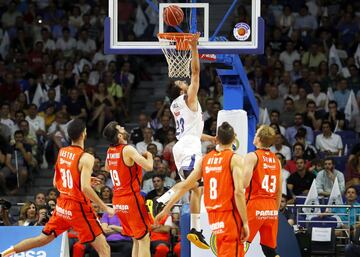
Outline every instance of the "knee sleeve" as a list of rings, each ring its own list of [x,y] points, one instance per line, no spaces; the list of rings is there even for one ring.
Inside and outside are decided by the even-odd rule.
[[[154,257],[166,257],[169,252],[169,248],[165,245],[161,244],[159,245],[155,248],[155,252]]]
[[[276,250],[273,248],[267,247],[269,246],[261,245],[262,249],[263,252],[266,257],[277,257]]]

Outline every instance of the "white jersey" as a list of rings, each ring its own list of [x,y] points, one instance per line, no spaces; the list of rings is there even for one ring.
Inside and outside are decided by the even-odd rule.
[[[203,131],[204,125],[201,107],[198,101],[197,105],[198,105],[197,111],[190,110],[186,103],[185,98],[186,95],[181,95],[175,99],[171,104],[170,109],[175,119],[176,125],[176,138],[179,140],[185,136],[191,135],[199,138],[200,140]]]

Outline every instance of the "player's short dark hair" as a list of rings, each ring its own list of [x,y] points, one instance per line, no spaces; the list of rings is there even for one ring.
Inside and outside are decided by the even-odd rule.
[[[169,97],[171,101],[175,100],[176,98],[180,96],[181,91],[180,87],[175,84],[176,81],[175,81],[171,84],[169,92]]]
[[[103,133],[103,137],[112,144],[118,144],[118,129],[117,131],[116,127],[118,124],[118,122],[114,121],[112,121],[104,128]]]
[[[226,145],[231,144],[234,139],[234,133],[235,135],[234,128],[227,122],[223,122],[218,128],[217,137],[221,144]]]
[[[70,141],[75,141],[79,139],[81,135],[84,131],[86,129],[86,125],[84,121],[80,119],[75,119],[69,123],[67,130],[69,137],[72,140]]]

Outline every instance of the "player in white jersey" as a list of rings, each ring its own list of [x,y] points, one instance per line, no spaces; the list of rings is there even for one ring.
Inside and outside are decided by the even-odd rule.
[[[215,137],[202,134],[204,125],[201,108],[197,96],[199,88],[200,76],[200,65],[197,44],[200,34],[196,33],[189,41],[192,53],[191,73],[191,84],[189,85],[184,81],[176,80],[171,90],[171,94],[172,102],[170,108],[176,123],[176,135],[178,142],[174,145],[173,150],[174,159],[181,179],[185,180],[193,170],[197,161],[202,157],[201,148],[201,140],[208,141],[215,141]],[[187,238],[197,246],[204,249],[209,249],[209,245],[207,244],[200,228],[200,209],[201,189],[195,187],[191,193],[190,203],[191,219],[191,229]],[[176,189],[176,185],[156,201],[160,203],[166,204]]]

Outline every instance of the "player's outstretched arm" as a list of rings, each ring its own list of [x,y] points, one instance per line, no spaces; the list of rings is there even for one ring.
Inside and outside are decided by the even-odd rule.
[[[130,158],[131,159],[136,163],[142,167],[145,171],[152,171],[153,169],[153,157],[151,153],[147,151],[142,155],[132,146],[131,145],[127,145],[124,149],[123,152],[125,156]]]
[[[246,154],[244,158],[245,163],[244,168],[244,175],[243,180],[244,184],[244,188],[246,188],[249,186],[253,173],[253,171],[258,161],[257,156],[254,152],[249,152],[251,153]]]
[[[192,54],[191,71],[191,83],[187,91],[187,103],[190,109],[194,111],[198,110],[197,109],[197,95],[199,90],[200,76],[200,66],[198,50],[197,46],[198,40],[200,36],[200,33],[195,33],[189,42],[191,49]]]
[[[215,144],[216,144],[216,137],[205,134],[202,134],[201,137],[201,141],[209,141]]]
[[[243,178],[243,173],[245,164],[244,163],[244,159],[240,156],[236,154],[234,154],[231,161],[231,167],[233,176],[234,184],[234,193],[236,206],[242,220],[243,225],[243,229],[241,237],[242,242],[244,242],[248,239],[249,233],[248,221],[247,216],[246,205],[245,194],[245,190]]]
[[[91,200],[97,204],[103,211],[107,212],[111,216],[115,214],[114,210],[106,205],[99,197],[95,192],[92,187],[91,184],[91,176],[93,168],[94,162],[94,157],[88,153],[84,153],[80,159],[79,163],[79,167],[81,174],[81,189],[84,194]]]
[[[202,177],[201,165],[201,161],[198,161],[194,169],[186,180],[181,182],[176,185],[176,190],[174,190],[175,192],[171,197],[169,201],[164,208],[155,218],[155,223],[157,223],[158,224],[161,219],[170,212],[175,203],[179,201],[184,194],[188,191],[192,189],[197,186],[197,181],[201,179]]]

